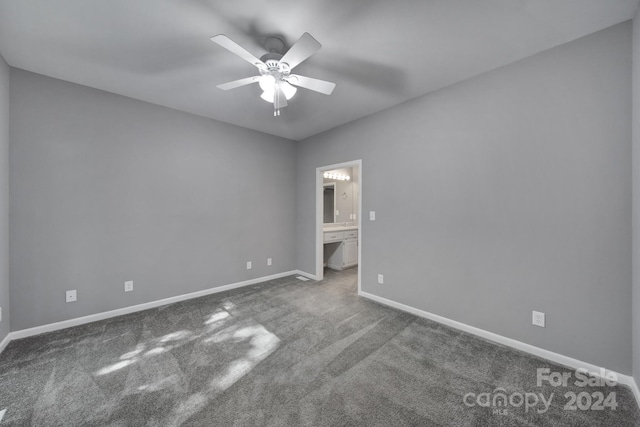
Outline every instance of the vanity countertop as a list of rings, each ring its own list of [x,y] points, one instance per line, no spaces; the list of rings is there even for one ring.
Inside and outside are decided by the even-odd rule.
[[[335,226],[325,227],[323,228],[323,232],[332,232],[343,231],[358,230],[358,226],[356,225],[352,225],[348,226]]]

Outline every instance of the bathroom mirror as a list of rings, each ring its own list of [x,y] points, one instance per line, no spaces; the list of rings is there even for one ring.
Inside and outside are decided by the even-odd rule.
[[[323,209],[324,215],[324,223],[344,223],[357,221],[354,214],[357,210],[359,193],[359,183],[358,185],[359,174],[356,167],[337,169],[324,172],[323,176],[324,196],[324,204]],[[333,188],[332,199],[328,194],[328,188]]]
[[[323,186],[323,223],[336,223],[335,206],[335,183],[324,183]]]

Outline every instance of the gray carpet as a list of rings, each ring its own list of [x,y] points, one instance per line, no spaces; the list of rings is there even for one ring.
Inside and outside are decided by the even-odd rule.
[[[536,386],[536,369],[547,367],[552,372],[572,372],[549,362],[414,316],[382,306],[356,296],[356,270],[341,272],[328,271],[324,282],[302,282],[291,277],[12,342],[0,356],[0,412],[7,408],[1,426],[228,426],[272,425],[277,426],[341,426],[466,425],[625,426],[640,425],[640,414],[628,387],[577,387],[571,380],[567,387]],[[617,408],[565,410],[567,392],[615,393]],[[502,388],[514,405],[493,406],[493,397],[500,392]],[[548,400],[552,392],[554,397],[545,413],[542,401],[534,406],[533,393]],[[522,398],[530,399],[530,408],[519,404]],[[492,401],[490,406],[478,406],[478,396],[481,403]]]

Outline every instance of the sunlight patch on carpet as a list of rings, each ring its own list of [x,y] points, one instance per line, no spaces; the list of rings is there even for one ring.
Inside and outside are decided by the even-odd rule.
[[[96,375],[102,376],[119,370],[128,366],[135,362],[135,360],[129,359],[127,359],[108,366],[103,368],[96,372]]]

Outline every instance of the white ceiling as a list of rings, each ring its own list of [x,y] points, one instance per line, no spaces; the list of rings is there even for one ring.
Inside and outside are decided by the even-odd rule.
[[[211,0],[0,0],[0,53],[11,66],[54,77],[291,139],[299,140],[435,90],[632,18],[639,0]],[[327,96],[301,89],[277,118],[273,117],[273,105],[260,99],[258,85],[251,85],[225,92],[216,88],[217,84],[255,75],[255,68],[209,40],[211,36],[223,33],[259,57],[266,52],[262,45],[266,36],[276,34],[283,36],[290,47],[303,32],[310,32],[324,47],[296,69],[295,73],[332,81],[338,84],[332,96]]]

